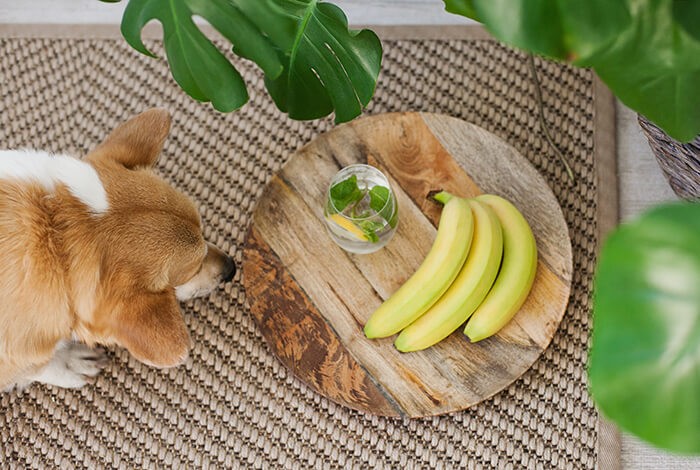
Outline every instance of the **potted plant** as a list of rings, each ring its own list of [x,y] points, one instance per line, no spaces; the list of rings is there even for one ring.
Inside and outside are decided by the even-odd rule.
[[[589,360],[589,390],[603,413],[624,429],[659,447],[682,453],[700,454],[700,271],[700,203],[676,203],[655,208],[633,222],[618,227],[608,238],[600,254],[594,288],[593,327]]]
[[[681,203],[657,207],[633,222],[621,226],[611,233],[601,251],[594,287],[593,327],[589,365],[590,392],[603,413],[623,428],[657,446],[677,452],[700,454],[700,250],[700,203]],[[480,21],[499,40],[527,51],[578,66],[592,68],[623,103],[640,113],[640,121],[661,164],[677,193],[690,199],[700,198],[700,138],[692,142],[700,132],[700,2],[681,0],[590,0],[585,2],[550,0],[443,0],[448,11]]]
[[[220,112],[235,111],[249,100],[245,83],[236,68],[202,31],[192,17],[198,16],[204,19],[230,43],[234,54],[254,62],[263,70],[267,89],[277,106],[293,119],[303,120],[321,118],[335,111],[335,122],[348,121],[359,115],[374,93],[381,62],[382,48],[378,37],[370,30],[350,31],[344,13],[335,5],[314,0],[128,0],[121,24],[122,35],[133,48],[146,55],[154,56],[143,43],[141,36],[142,29],[150,20],[157,20],[163,27],[165,53],[174,79],[185,92],[198,101],[209,102]],[[121,0],[101,0],[113,3]]]
[[[700,2],[684,0],[590,0],[585,2],[550,0],[443,0],[448,11],[480,21],[499,40],[530,52],[577,66],[592,68],[622,102],[640,114],[640,121],[660,164],[675,191],[685,198],[700,198],[700,89],[697,85],[700,81]],[[697,138],[695,144],[684,144]]]

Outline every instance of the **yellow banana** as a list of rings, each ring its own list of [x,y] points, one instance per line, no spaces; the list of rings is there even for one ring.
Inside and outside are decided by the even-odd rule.
[[[391,336],[404,328],[430,308],[449,287],[459,272],[466,259],[470,247],[473,230],[473,221],[471,208],[465,199],[455,198],[447,202],[443,209],[438,227],[436,238],[427,256],[413,275],[371,315],[364,328],[366,337],[375,338]]]
[[[396,349],[405,352],[422,350],[435,344],[449,335],[463,324],[481,303],[490,290],[499,271],[503,249],[502,229],[498,218],[490,206],[475,200],[469,200],[474,219],[474,232],[470,250],[465,263],[457,277],[447,291],[431,308],[400,333],[395,342]]]
[[[525,301],[533,284],[537,268],[537,251],[535,239],[527,221],[514,205],[499,196],[491,195],[482,195],[475,199],[490,206],[499,218],[503,231],[503,257],[500,271],[489,293],[468,321],[464,332],[473,343],[493,335],[509,322]]]

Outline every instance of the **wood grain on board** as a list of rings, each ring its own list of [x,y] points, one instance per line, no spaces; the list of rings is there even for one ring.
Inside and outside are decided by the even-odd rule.
[[[561,209],[544,180],[524,157],[497,137],[476,126],[448,116],[420,113],[393,113],[364,118],[337,127],[300,149],[271,181],[256,206],[244,253],[243,279],[251,312],[276,356],[301,379],[323,395],[343,405],[381,415],[428,416],[464,409],[494,394],[522,375],[550,343],[568,303],[571,279],[571,247]],[[512,201],[531,223],[540,255],[536,280],[529,297],[514,319],[498,335],[472,345],[459,330],[437,345],[421,352],[401,353],[393,347],[393,338],[368,340],[361,329],[371,313],[415,271],[433,244],[441,207],[425,198],[430,190],[442,188],[466,198],[485,192],[503,195]],[[322,217],[328,182],[340,168],[355,163],[370,163],[386,173],[398,198],[399,224],[395,237],[385,248],[368,256],[345,253],[328,236]]]

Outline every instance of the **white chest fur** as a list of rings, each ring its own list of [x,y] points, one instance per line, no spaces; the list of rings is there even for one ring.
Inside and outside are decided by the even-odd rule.
[[[36,182],[51,192],[57,183],[63,183],[73,195],[84,203],[95,213],[103,213],[107,211],[109,206],[106,193],[98,174],[92,166],[76,158],[65,155],[53,155],[46,152],[31,150],[14,150],[4,151],[0,150],[0,180],[15,180]]]

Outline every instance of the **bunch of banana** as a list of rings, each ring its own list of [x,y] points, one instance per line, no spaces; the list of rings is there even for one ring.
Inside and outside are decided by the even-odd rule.
[[[374,312],[364,327],[365,335],[369,338],[388,337],[398,332],[422,315],[444,294],[457,276],[469,252],[473,231],[473,220],[470,206],[466,199],[453,198],[445,203],[438,227],[436,238],[427,256],[414,274]]]
[[[534,237],[525,217],[508,201],[496,195],[483,195],[469,200],[455,197],[445,192],[440,192],[433,198],[445,204],[438,228],[438,234],[429,254],[413,276],[393,295],[376,310],[365,325],[365,333],[368,338],[385,337],[401,331],[395,342],[397,349],[406,352],[424,349],[435,344],[448,336],[467,320],[464,332],[473,343],[495,334],[514,316],[526,299],[534,281],[537,265],[537,251]],[[465,233],[448,232],[462,229]]]

